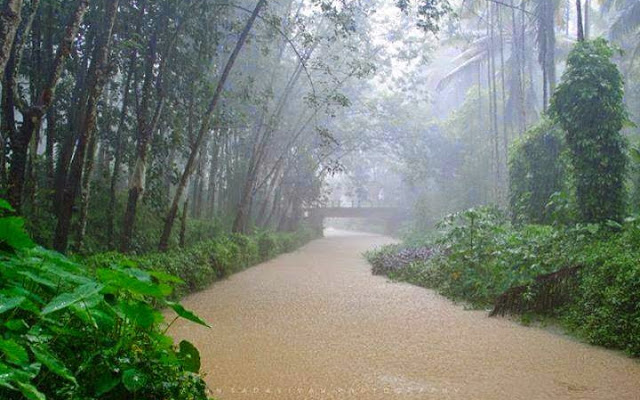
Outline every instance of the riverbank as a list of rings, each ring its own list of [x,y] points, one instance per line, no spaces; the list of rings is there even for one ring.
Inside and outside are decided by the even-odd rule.
[[[85,262],[95,268],[104,267],[114,263],[118,264],[129,263],[145,270],[160,271],[178,277],[182,282],[177,285],[173,295],[179,298],[206,288],[212,283],[252,266],[266,261],[284,253],[290,252],[316,238],[318,234],[312,229],[303,226],[294,232],[260,232],[253,235],[231,234],[220,235],[214,239],[206,240],[185,249],[179,249],[164,253],[151,253],[137,256],[125,255],[115,252],[99,254],[85,258]]]
[[[187,339],[201,348],[202,370],[213,396],[222,399],[471,399],[636,399],[640,389],[640,365],[614,352],[576,342],[542,330],[525,327],[507,320],[486,318],[486,312],[466,310],[432,291],[408,284],[390,282],[386,277],[372,276],[362,252],[394,241],[384,236],[334,232],[295,251],[234,275],[184,299],[184,304],[211,322],[212,328],[206,329],[178,322],[169,331],[176,340]]]
[[[412,233],[402,244],[382,247],[367,254],[374,273],[435,290],[452,300],[465,302],[477,308],[493,308],[493,315],[519,315],[525,323],[550,318],[560,322],[566,330],[580,339],[590,343],[624,351],[631,356],[640,356],[640,312],[637,293],[640,289],[640,225],[637,219],[630,218],[623,224],[559,226],[537,225],[513,225],[493,209],[471,209],[450,216],[440,224],[440,230],[423,240],[424,234]]]

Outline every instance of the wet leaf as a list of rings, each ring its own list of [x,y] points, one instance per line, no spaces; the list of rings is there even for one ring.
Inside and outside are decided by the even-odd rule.
[[[96,283],[88,283],[77,288],[74,292],[68,293],[64,293],[56,297],[42,310],[42,314],[45,315],[61,310],[100,292],[104,286]]]
[[[136,369],[129,369],[124,372],[122,378],[122,382],[126,389],[131,392],[135,392],[139,390],[144,387],[147,381],[147,376],[140,371]]]
[[[72,382],[77,385],[77,382],[74,376],[60,360],[53,354],[49,350],[45,345],[36,345],[31,347],[31,349],[37,361],[38,361],[48,368],[49,370],[59,376]]]
[[[20,305],[25,299],[26,298],[21,296],[19,297],[12,297],[10,298],[0,295],[0,314],[1,314],[14,308]]]
[[[27,364],[29,360],[29,357],[26,349],[21,345],[14,340],[0,340],[0,350],[5,356],[8,361],[14,364],[23,365]]]
[[[4,217],[0,219],[0,243],[4,244],[10,247],[10,248],[19,250],[34,247],[35,245],[27,234],[24,228],[24,220],[19,217]]]
[[[197,373],[199,372],[201,365],[201,361],[199,352],[194,345],[187,341],[183,340],[179,345],[179,349],[178,358],[180,362],[184,369],[190,372]]]
[[[34,386],[30,384],[22,382],[16,382],[17,385],[20,391],[27,399],[32,400],[46,400],[46,396],[42,393]]]
[[[210,326],[204,320],[199,317],[193,312],[184,308],[181,304],[173,302],[165,302],[171,308],[181,317],[190,321],[210,328]]]
[[[134,302],[136,303],[121,303],[119,309],[128,320],[137,325],[143,328],[150,328],[153,324],[159,320],[158,316],[159,314],[150,306],[144,303]]]

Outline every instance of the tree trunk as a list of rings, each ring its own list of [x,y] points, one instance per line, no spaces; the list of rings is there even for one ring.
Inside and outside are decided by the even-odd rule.
[[[577,40],[580,41],[584,41],[584,31],[583,22],[582,7],[581,0],[576,0],[577,20]]]
[[[584,9],[584,37],[587,41],[590,37],[590,16],[591,0],[585,0]]]
[[[0,12],[0,75],[4,74],[5,69],[10,56],[16,33],[21,20],[22,0],[5,0],[1,11]]]
[[[110,181],[109,192],[109,200],[107,208],[107,239],[110,247],[114,247],[115,228],[114,227],[116,202],[117,202],[117,187],[120,176],[120,172],[124,149],[123,131],[124,131],[130,99],[130,89],[132,76],[134,69],[136,57],[136,52],[134,51],[131,57],[131,61],[129,67],[126,80],[124,85],[122,105],[120,112],[120,117],[116,131],[114,147],[114,163]]]
[[[71,52],[73,43],[88,7],[88,0],[78,0],[74,11],[67,25],[58,47],[51,72],[47,79],[43,90],[35,104],[25,110],[23,114],[23,123],[15,138],[11,138],[11,146],[12,156],[8,186],[8,199],[17,211],[21,210],[28,146],[36,131],[40,129],[42,118],[54,100],[56,88],[61,76],[65,60]]]
[[[146,59],[145,74],[142,92],[143,96],[141,105],[138,111],[138,137],[136,149],[136,160],[134,169],[129,182],[129,190],[126,210],[123,222],[123,226],[120,247],[120,251],[124,253],[128,252],[130,243],[132,237],[137,211],[137,203],[145,188],[146,182],[146,168],[148,148],[153,135],[157,127],[164,104],[164,96],[161,95],[157,102],[153,117],[149,120],[149,105],[152,95],[151,91],[154,80],[154,70],[157,57],[156,47],[157,43],[157,35],[154,33],[149,43]],[[157,86],[161,86],[161,74],[158,78]]]
[[[181,221],[181,227],[180,231],[179,244],[180,248],[185,248],[186,240],[186,232],[187,220],[189,204],[189,198],[187,198],[184,203],[183,207],[183,211]]]
[[[86,233],[91,191],[91,175],[93,171],[96,148],[98,141],[96,135],[92,135],[89,145],[82,175],[82,183],[80,189],[80,203],[78,220],[77,225],[77,234],[75,246],[75,252],[83,252],[84,240]]]
[[[208,207],[207,214],[209,218],[213,219],[216,215],[216,206],[217,196],[216,198],[218,168],[219,160],[219,153],[220,145],[214,136],[214,140],[212,140],[211,153],[211,160],[209,172],[209,180],[207,194]]]
[[[107,79],[107,72],[113,29],[115,22],[119,0],[112,0],[105,12],[105,24],[101,30],[95,50],[89,74],[89,84],[87,89],[86,104],[81,104],[83,115],[74,156],[71,165],[69,174],[64,191],[64,200],[60,208],[54,239],[54,249],[60,252],[66,252],[72,216],[76,198],[81,189],[83,181],[83,171],[87,157],[94,157],[92,153],[95,149],[95,141],[93,137],[97,119],[97,107]],[[89,192],[82,194],[88,202]],[[93,159],[88,164],[92,169]],[[81,243],[83,239],[81,234],[79,242]],[[87,187],[90,176],[87,176]]]
[[[259,0],[244,28],[229,59],[226,64],[216,88],[208,108],[204,116],[195,142],[192,148],[183,173],[181,177],[171,206],[168,213],[160,240],[159,247],[160,252],[166,250],[178,209],[178,205],[190,176],[193,171],[197,155],[202,145],[205,136],[209,131],[209,125],[221,97],[224,86],[234,64],[241,50],[245,43],[251,29],[261,10],[266,4],[266,0]]]

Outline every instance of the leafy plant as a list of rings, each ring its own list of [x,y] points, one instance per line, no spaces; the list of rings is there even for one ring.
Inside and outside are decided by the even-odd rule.
[[[524,138],[515,145],[509,159],[510,199],[510,205],[513,221],[519,223],[548,223],[552,221],[554,209],[547,206],[555,193],[562,192],[565,186],[567,167],[562,156],[565,146],[563,133],[549,121],[543,121],[528,132]]]
[[[199,355],[194,346],[186,342],[181,343],[179,349],[174,347],[172,339],[166,335],[163,314],[156,308],[164,306],[173,308],[179,316],[201,325],[207,325],[204,321],[178,304],[167,301],[173,285],[181,280],[167,274],[137,269],[126,258],[114,259],[108,266],[94,270],[54,252],[33,245],[25,234],[19,218],[3,216],[0,220],[2,236],[0,277],[0,399],[58,399],[62,398],[121,399],[125,398],[148,399],[168,398],[181,399],[206,399],[205,385],[199,374]],[[4,201],[0,201],[0,210],[12,211]]]

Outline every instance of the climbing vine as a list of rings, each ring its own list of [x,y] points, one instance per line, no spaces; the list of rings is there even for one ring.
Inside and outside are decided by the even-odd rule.
[[[565,179],[567,170],[566,161],[563,155],[566,146],[562,131],[549,120],[544,120],[529,131],[525,137],[513,147],[509,160],[510,182],[510,206],[514,222],[545,223],[551,222],[553,215],[552,209],[548,206],[553,195],[565,189]]]
[[[626,204],[625,173],[627,162],[625,150],[626,144],[620,132],[628,118],[623,102],[623,83],[622,76],[617,67],[611,60],[615,50],[603,39],[578,43],[568,57],[566,71],[552,99],[551,114],[560,124],[566,132],[566,139],[575,173],[576,200],[580,219],[584,222],[599,222],[609,220],[620,221],[624,216]]]

